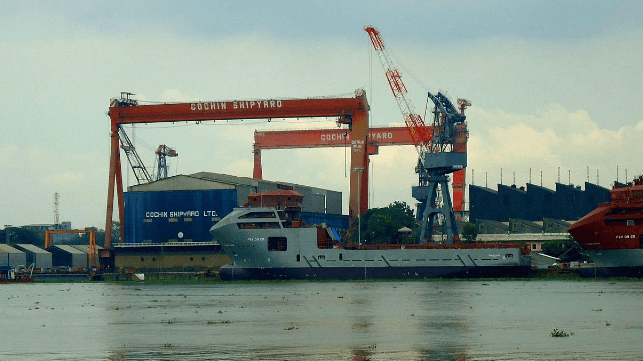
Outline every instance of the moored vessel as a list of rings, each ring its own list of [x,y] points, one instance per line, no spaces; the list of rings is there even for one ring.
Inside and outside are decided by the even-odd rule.
[[[583,268],[580,274],[586,276],[622,276],[639,277],[643,276],[643,175],[626,186],[615,186],[611,191],[611,202],[599,204],[597,208],[569,227],[569,232],[584,249],[588,256],[593,260],[595,267]]]
[[[362,245],[343,242],[335,237],[330,229],[319,225],[305,227],[300,218],[302,195],[292,190],[282,190],[249,195],[249,207],[236,209],[213,226],[210,231],[213,237],[232,260],[234,264],[222,266],[219,276],[224,280],[269,279],[333,279],[346,280],[369,279],[415,279],[439,277],[471,277],[528,276],[531,269],[527,249],[518,244],[451,244],[447,245],[429,244],[392,244]]]
[[[34,277],[33,279],[31,273],[33,270],[33,264],[29,269],[25,269],[24,266],[18,269],[8,265],[0,266],[0,283],[11,283],[30,282],[34,282]]]

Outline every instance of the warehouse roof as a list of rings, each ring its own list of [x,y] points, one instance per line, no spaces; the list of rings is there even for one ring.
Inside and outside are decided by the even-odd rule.
[[[89,245],[72,245],[70,246],[76,249],[85,253],[89,253]],[[102,250],[103,248],[103,247],[96,245],[96,250]]]
[[[51,253],[39,247],[32,244],[19,244],[15,246],[24,251],[34,253],[46,254]]]
[[[57,248],[63,251],[74,254],[85,254],[85,253],[69,245],[55,245],[51,247],[53,248]]]
[[[0,244],[0,253],[25,253],[13,247],[6,244]]]

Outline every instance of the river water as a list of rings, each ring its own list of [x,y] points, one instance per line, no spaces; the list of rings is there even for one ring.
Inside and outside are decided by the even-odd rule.
[[[10,284],[0,286],[0,360],[380,360],[497,360],[501,359],[630,360],[643,358],[643,282],[639,281],[470,281],[361,282],[310,282],[223,283],[179,285],[97,283],[61,283]],[[570,337],[551,337],[554,328],[565,331]]]

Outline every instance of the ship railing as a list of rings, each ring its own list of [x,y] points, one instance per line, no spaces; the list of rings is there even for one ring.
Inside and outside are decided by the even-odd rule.
[[[161,246],[193,246],[197,245],[201,246],[206,245],[219,245],[219,243],[214,241],[205,241],[203,242],[174,242],[152,243],[131,243],[113,244],[112,246],[115,248],[123,248],[138,247]]]

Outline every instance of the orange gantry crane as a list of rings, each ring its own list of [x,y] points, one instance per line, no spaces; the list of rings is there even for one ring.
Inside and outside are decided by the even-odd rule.
[[[368,126],[368,104],[364,90],[357,90],[354,97],[290,99],[266,99],[222,101],[141,105],[135,100],[130,98],[131,93],[121,93],[120,99],[112,99],[108,114],[111,121],[111,147],[105,233],[105,249],[111,247],[112,220],[114,201],[114,193],[116,189],[120,223],[121,242],[124,242],[124,206],[121,161],[119,146],[119,130],[123,124],[171,122],[181,121],[196,122],[211,120],[222,120],[274,118],[321,117],[337,117],[340,124],[348,125],[352,130],[354,138],[350,143],[351,155],[351,165],[362,172],[351,172],[349,209],[352,219],[368,209],[368,165],[367,142],[361,140],[367,138]],[[357,188],[361,192],[353,192]]]
[[[350,144],[352,133],[349,129],[310,129],[306,130],[255,131],[253,150],[254,156],[253,179],[263,179],[262,164],[262,150],[275,149],[334,147],[345,147]],[[378,154],[378,146],[403,145],[410,145],[414,144],[407,127],[380,127],[376,128],[369,128],[368,135],[368,156]],[[453,209],[457,212],[464,213],[465,168],[454,173],[452,184],[453,188]],[[466,152],[466,137],[460,140],[458,152]],[[462,101],[469,105],[467,101],[459,98],[462,115],[466,106],[460,103]]]
[[[319,129],[297,130],[262,131],[255,131],[254,136],[254,159],[253,178],[258,179],[263,179],[262,171],[261,152],[264,149],[281,149],[304,148],[335,147],[346,147],[350,146],[352,140],[355,139],[350,129],[341,129]],[[381,127],[377,128],[369,128],[367,134],[366,138],[359,141],[367,144],[368,155],[378,154],[378,150],[379,146],[395,145],[411,145],[413,144],[408,131],[405,127]]]

